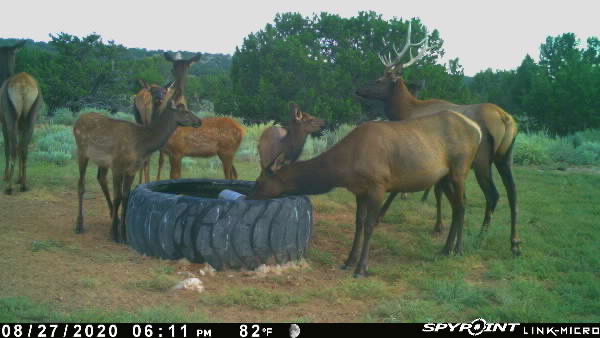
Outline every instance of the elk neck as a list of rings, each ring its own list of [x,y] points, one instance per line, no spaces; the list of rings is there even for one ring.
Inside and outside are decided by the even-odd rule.
[[[296,162],[282,168],[276,173],[283,185],[283,192],[287,194],[302,195],[307,194],[309,195],[327,193],[338,185],[338,174],[334,172],[332,166],[328,165],[328,159],[323,154],[309,160]]]
[[[295,124],[287,128],[287,134],[282,142],[287,143],[292,146],[289,148],[296,151],[294,154],[289,154],[289,158],[297,159],[302,152],[308,134],[302,132],[300,124]]]
[[[6,80],[10,77],[14,75],[15,71],[15,54],[11,52],[6,52],[2,51],[0,54],[0,86]]]
[[[413,110],[422,102],[413,96],[404,83],[403,79],[399,79],[396,84],[392,89],[389,97],[384,102],[384,111],[389,120],[394,121],[406,120],[410,118]]]
[[[139,126],[140,130],[140,136],[138,140],[137,148],[144,158],[165,145],[170,137],[177,127],[177,123],[175,120],[175,112],[171,111],[166,111],[158,115],[158,117],[152,120],[150,124],[146,126]]]

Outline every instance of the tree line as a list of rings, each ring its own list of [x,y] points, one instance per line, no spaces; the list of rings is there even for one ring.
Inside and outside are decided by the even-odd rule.
[[[232,56],[207,54],[191,68],[187,81],[186,96],[193,109],[213,109],[219,113],[233,114],[249,121],[286,120],[289,101],[298,103],[304,111],[311,112],[335,124],[358,122],[382,117],[380,103],[361,99],[354,94],[356,88],[382,75],[383,67],[377,55],[392,53],[394,46],[404,46],[409,20],[394,18],[385,21],[380,14],[370,11],[348,18],[325,12],[306,17],[298,13],[280,13],[261,30],[248,35]],[[524,129],[545,129],[551,133],[564,134],[583,129],[600,127],[600,55],[600,42],[596,36],[587,39],[585,46],[572,32],[548,38],[540,46],[539,62],[527,54],[519,67],[513,70],[484,70],[472,77],[465,77],[459,58],[441,64],[440,58],[444,56],[444,42],[438,29],[430,31],[419,19],[412,19],[412,41],[419,41],[428,35],[430,49],[424,58],[405,72],[405,79],[410,83],[426,82],[419,94],[420,99],[439,98],[462,104],[489,102],[497,104],[514,115]],[[48,43],[33,43],[17,55],[17,71],[28,71],[39,79],[49,111],[66,105],[75,110],[87,101],[106,101],[122,110],[131,106],[131,95],[138,90],[137,78],[152,83],[165,84],[171,77],[169,63],[164,60],[162,51],[126,48],[111,41],[106,42],[96,33],[82,38],[62,33],[53,35]],[[184,58],[192,56],[191,52],[181,52]],[[208,101],[215,107],[200,106]],[[13,41],[3,40],[0,44],[8,44]]]

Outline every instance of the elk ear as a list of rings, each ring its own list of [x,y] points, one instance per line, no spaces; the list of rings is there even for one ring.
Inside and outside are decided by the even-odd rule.
[[[18,42],[12,47],[12,48],[16,50],[20,49],[25,45],[26,41],[27,40],[22,40]]]
[[[301,120],[302,118],[302,113],[298,104],[292,102],[289,106],[290,109],[291,119]]]
[[[169,82],[162,88],[166,89],[170,89],[174,86],[175,80]]]
[[[146,81],[142,79],[138,79],[138,83],[140,84],[141,88],[148,89],[149,89],[149,86]]]
[[[170,62],[174,62],[175,61],[171,55],[167,52],[164,52],[164,56],[166,60]]]
[[[188,61],[190,61],[190,64],[195,63],[199,61],[202,55],[201,53],[198,53]]]

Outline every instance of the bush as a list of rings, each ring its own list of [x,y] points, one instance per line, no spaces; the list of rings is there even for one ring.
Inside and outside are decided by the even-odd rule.
[[[537,132],[533,133],[527,134],[524,133],[520,134],[515,142],[514,157],[514,163],[525,165],[535,165],[548,164],[551,160],[548,150],[550,145],[550,140],[551,140],[545,132]]]

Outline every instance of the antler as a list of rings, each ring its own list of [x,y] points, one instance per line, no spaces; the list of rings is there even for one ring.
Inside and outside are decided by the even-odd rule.
[[[389,52],[387,57],[380,54],[378,55],[381,61],[386,68],[393,68],[401,64],[401,60],[408,50],[411,57],[410,61],[402,65],[402,67],[407,67],[411,65],[424,56],[428,49],[428,41],[427,32],[425,32],[426,37],[420,42],[416,43],[411,43],[411,23],[409,22],[408,30],[407,35],[407,41],[405,45],[400,52],[397,50],[395,44],[392,45],[392,48],[396,55],[393,61]],[[410,51],[410,47],[418,47],[424,45],[419,52],[415,58],[412,57],[412,51]],[[383,39],[384,46],[387,45],[385,39]]]

